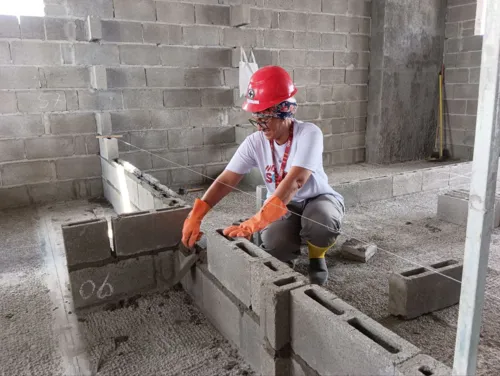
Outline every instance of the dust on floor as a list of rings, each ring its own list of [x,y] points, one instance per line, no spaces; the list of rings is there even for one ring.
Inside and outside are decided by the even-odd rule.
[[[249,375],[254,373],[233,348],[207,320],[184,291],[177,289],[150,295],[124,302],[123,306],[76,315],[73,311],[66,268],[61,227],[64,223],[105,216],[109,218],[115,212],[104,202],[73,201],[40,207],[0,211],[0,374],[7,376],[42,375],[188,375]]]

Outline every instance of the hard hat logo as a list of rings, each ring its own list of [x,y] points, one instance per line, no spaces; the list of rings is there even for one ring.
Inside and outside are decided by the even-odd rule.
[[[249,88],[248,93],[247,95],[249,99],[254,99],[255,95],[255,93],[253,89],[251,88]]]

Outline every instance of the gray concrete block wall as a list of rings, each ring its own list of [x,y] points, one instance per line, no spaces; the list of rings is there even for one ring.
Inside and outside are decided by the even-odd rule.
[[[324,130],[325,138],[335,134],[342,142],[325,144],[325,164],[343,164],[364,161],[364,136],[367,112],[367,75],[370,33],[369,1],[318,1],[306,6],[300,2],[249,2],[92,0],[84,3],[74,0],[46,5],[46,17],[21,17],[20,25],[15,17],[0,16],[0,140],[24,144],[25,152],[0,157],[0,170],[12,168],[2,163],[26,164],[22,169],[30,171],[30,162],[52,166],[35,180],[20,177],[15,183],[1,178],[0,189],[29,193],[19,202],[35,202],[29,190],[17,189],[21,184],[68,184],[78,180],[99,181],[100,161],[90,155],[98,154],[95,121],[88,119],[96,113],[112,114],[113,131],[123,135],[123,141],[135,143],[139,137],[138,146],[166,157],[172,153],[190,153],[192,148],[210,150],[215,145],[224,151],[221,160],[206,162],[194,157],[186,162],[195,171],[215,178],[234,151],[234,125],[247,124],[247,115],[239,108],[233,92],[238,85],[234,54],[240,46],[254,47],[259,65],[282,64],[299,84],[299,119],[313,121]],[[153,160],[159,158],[143,155],[138,161],[138,151],[119,142],[120,158],[139,163],[141,168],[159,178],[164,185],[202,183],[210,179],[180,170],[178,166],[161,167]],[[29,159],[26,145],[33,138],[45,139],[39,144],[52,147],[50,153],[30,153]],[[85,164],[78,173],[57,174],[68,169],[56,167]],[[346,110],[337,112],[325,111],[335,103]],[[104,193],[97,189],[80,193],[84,195]],[[58,157],[73,160],[58,163]],[[156,113],[163,111],[167,114],[157,118]]]
[[[446,146],[454,157],[472,161],[474,145],[479,85],[479,70],[481,62],[482,44],[482,35],[475,35],[475,24],[477,0],[465,0],[460,2],[452,2],[448,4],[446,18],[444,61],[445,66],[444,111],[446,124],[448,128],[446,134]]]

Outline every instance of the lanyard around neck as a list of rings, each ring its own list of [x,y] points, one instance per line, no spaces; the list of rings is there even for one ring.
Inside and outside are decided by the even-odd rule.
[[[293,121],[289,130],[289,135],[283,157],[281,166],[280,171],[276,171],[275,187],[277,188],[280,183],[283,180],[286,166],[290,152],[293,139]],[[274,140],[270,140],[270,144],[272,155],[274,167],[276,168],[276,166]]]

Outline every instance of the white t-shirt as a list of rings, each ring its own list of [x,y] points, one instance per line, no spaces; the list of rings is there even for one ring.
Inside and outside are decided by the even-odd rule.
[[[294,135],[289,157],[285,169],[285,174],[294,166],[303,167],[313,172],[305,184],[298,191],[292,201],[298,202],[324,194],[332,194],[343,204],[343,197],[329,185],[327,176],[323,168],[323,135],[321,129],[312,123],[294,120]],[[238,174],[248,174],[251,169],[256,167],[260,171],[268,191],[268,197],[273,194],[276,188],[275,183],[276,171],[280,171],[282,160],[287,144],[279,145],[274,141],[276,166],[273,165],[272,153],[270,144],[262,132],[255,132],[244,140],[235,153],[226,168],[228,170]]]

